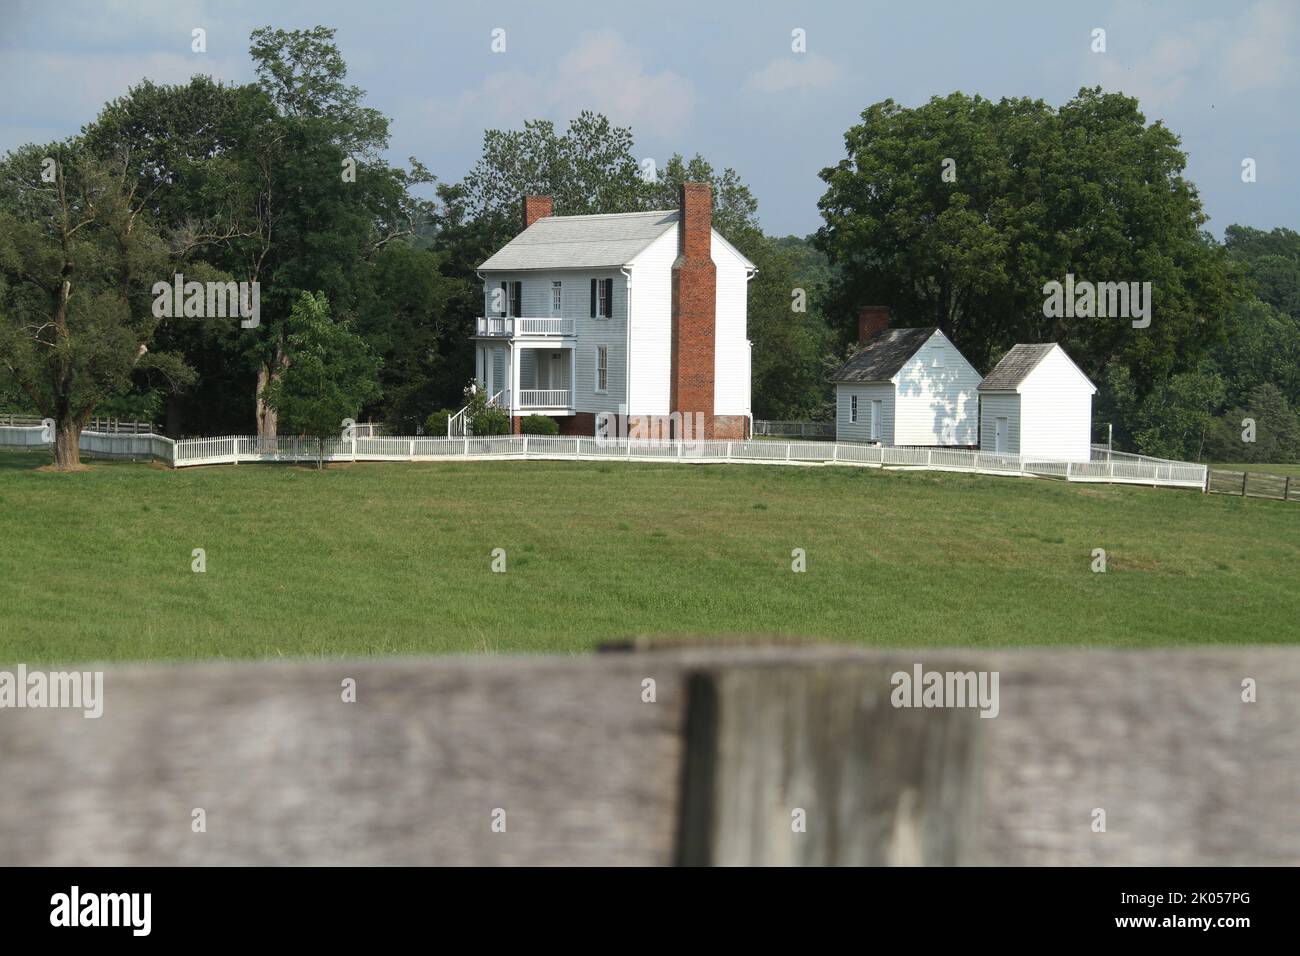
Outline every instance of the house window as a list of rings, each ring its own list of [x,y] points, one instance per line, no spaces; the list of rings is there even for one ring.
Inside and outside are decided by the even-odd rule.
[[[936,345],[931,350],[931,367],[936,368],[945,368],[944,355],[942,348]]]
[[[591,279],[591,307],[590,314],[592,318],[607,318],[612,316],[613,279]]]
[[[596,347],[596,361],[595,390],[602,393],[607,391],[608,381],[607,346],[602,346]]]
[[[881,440],[883,405],[882,401],[878,400],[873,400],[871,404],[871,412],[870,435],[871,439],[876,440]]]
[[[561,314],[562,310],[562,281],[553,281],[551,289],[552,300],[551,303],[552,313],[557,316]]]
[[[858,395],[852,395],[850,401],[850,423],[854,424],[858,422]]]
[[[500,302],[501,312],[503,316],[517,317],[521,315],[522,309],[522,281],[501,281],[501,287],[502,293]]]

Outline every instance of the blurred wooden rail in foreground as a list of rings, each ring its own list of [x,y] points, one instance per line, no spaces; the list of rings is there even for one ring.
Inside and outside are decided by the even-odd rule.
[[[1252,648],[1176,651],[865,651],[845,648],[739,646],[617,651],[588,657],[464,658],[113,667],[104,674],[104,716],[92,720],[70,710],[0,709],[0,865],[510,864],[1300,864],[1300,650]],[[890,704],[891,676],[921,663],[927,671],[999,671],[999,715],[982,719],[977,709],[897,709]],[[1242,702],[1244,678],[1258,682],[1258,702]],[[356,679],[356,703],[341,701],[343,679]],[[206,814],[206,833],[191,832],[194,809]],[[655,680],[656,703],[641,700],[646,678]],[[1106,833],[1092,830],[1096,808],[1106,811]],[[796,809],[806,816],[806,833],[791,832]],[[497,809],[505,810],[505,832],[492,831]]]

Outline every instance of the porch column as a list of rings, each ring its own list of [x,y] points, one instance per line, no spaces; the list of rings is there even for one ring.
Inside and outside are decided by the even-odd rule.
[[[576,354],[577,346],[569,348],[570,355],[569,392],[569,397],[568,406],[576,412]]]
[[[515,343],[512,347],[512,360],[510,374],[511,387],[510,398],[510,406],[512,410],[517,410],[520,406],[520,371],[522,352],[522,346]]]

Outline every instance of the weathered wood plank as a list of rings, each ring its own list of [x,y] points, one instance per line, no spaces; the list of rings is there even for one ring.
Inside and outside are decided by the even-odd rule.
[[[979,790],[976,773],[977,713],[954,709],[927,711],[894,708],[890,702],[890,675],[902,665],[873,661],[715,668],[694,675],[688,685],[687,747],[678,862],[685,865],[954,865],[970,859]]]
[[[559,658],[464,658],[112,668],[105,675],[105,714],[97,721],[69,711],[0,709],[0,864],[666,864],[678,859],[713,863],[1300,864],[1300,650],[1261,648],[1145,652],[932,650],[879,652],[821,647],[694,648]],[[999,716],[984,720],[973,710],[896,710],[888,702],[890,674],[919,662],[929,669],[999,670]],[[790,810],[807,810],[807,839],[790,839]],[[340,680],[357,679],[357,703],[341,702]],[[1258,702],[1241,701],[1242,679],[1258,680]],[[207,812],[207,833],[191,833],[191,810]],[[1093,808],[1106,810],[1107,831],[1092,832]],[[491,832],[495,808],[506,809],[506,833]],[[640,699],[647,676],[656,680],[656,703]],[[687,746],[713,755],[711,762],[685,761]]]

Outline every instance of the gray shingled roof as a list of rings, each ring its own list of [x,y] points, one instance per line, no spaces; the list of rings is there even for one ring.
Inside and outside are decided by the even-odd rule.
[[[679,220],[678,210],[597,215],[547,217],[537,221],[504,246],[479,266],[479,270],[516,271],[565,268],[617,268],[628,263]]]
[[[871,337],[858,353],[829,378],[833,382],[858,383],[886,382],[890,380],[924,344],[937,331],[937,327],[885,329]]]
[[[1055,346],[1054,342],[1040,344],[1016,344],[984,379],[979,386],[980,390],[1012,391],[1016,389],[1051,351]]]

